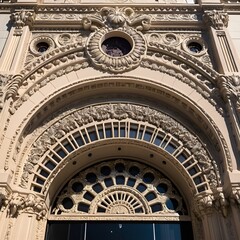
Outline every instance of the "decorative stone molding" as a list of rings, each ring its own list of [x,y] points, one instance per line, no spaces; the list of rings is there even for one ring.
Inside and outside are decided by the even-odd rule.
[[[120,28],[116,30],[110,32],[105,28],[100,29],[100,30],[95,32],[89,39],[87,43],[87,53],[90,58],[95,66],[105,71],[110,71],[116,73],[127,71],[137,67],[146,53],[147,48],[146,45],[145,40],[142,34],[132,28],[126,27],[128,28]],[[129,41],[132,48],[130,52],[124,56],[118,57],[110,56],[103,52],[101,45],[103,41],[102,39],[106,39],[107,36],[114,36],[121,37]]]
[[[10,75],[6,75],[0,74],[0,113],[3,107],[4,99],[5,86],[8,82],[11,77]]]
[[[45,203],[43,199],[35,195],[30,193],[31,194],[25,195],[17,193],[13,193],[11,197],[9,198],[8,203],[8,212],[9,216],[13,218],[18,216],[20,214],[26,212],[36,214],[38,220],[43,219],[46,215],[47,211]]]
[[[143,121],[158,127],[171,134],[183,142],[184,146],[189,149],[197,160],[208,180],[211,188],[216,188],[220,182],[219,171],[215,162],[210,158],[208,153],[198,139],[184,127],[168,116],[158,111],[148,108],[150,107],[139,106],[131,104],[113,104],[107,105],[94,106],[76,111],[64,117],[50,127],[37,139],[31,147],[31,150],[27,160],[24,166],[24,171],[22,175],[21,186],[25,188],[28,181],[29,174],[31,174],[34,167],[39,161],[44,154],[48,151],[51,146],[73,130],[86,124],[96,121],[111,119],[121,120],[129,118],[139,121]]]
[[[9,78],[7,85],[6,84],[5,97],[4,95],[5,100],[7,100],[11,98],[13,101],[17,99],[18,98],[17,93],[19,88],[24,85],[23,80],[23,75],[19,74],[12,76],[10,80]]]
[[[27,26],[31,27],[34,21],[35,17],[35,13],[34,12],[24,11],[26,10],[22,10],[11,14],[11,20],[13,21],[15,28],[15,35],[20,35],[22,34],[22,30],[24,26],[29,25]]]
[[[11,191],[4,186],[0,187],[0,211],[4,211],[2,210],[6,209],[7,203],[8,205],[8,200],[11,194]]]
[[[205,12],[204,17],[203,17],[205,22],[217,30],[222,30],[223,28],[228,26],[229,17],[227,13],[222,11],[212,10],[214,11]]]

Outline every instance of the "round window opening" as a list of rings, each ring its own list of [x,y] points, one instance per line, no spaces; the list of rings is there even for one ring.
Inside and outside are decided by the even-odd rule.
[[[50,45],[46,42],[40,42],[36,44],[36,50],[40,53],[46,52],[48,50],[49,46]]]
[[[196,42],[190,42],[187,46],[191,52],[196,53],[200,53],[203,49],[203,47],[200,43]]]
[[[125,38],[119,37],[110,37],[103,41],[103,42],[101,46],[103,51],[108,55],[114,57],[120,57],[126,55],[132,50],[132,46],[131,45]]]

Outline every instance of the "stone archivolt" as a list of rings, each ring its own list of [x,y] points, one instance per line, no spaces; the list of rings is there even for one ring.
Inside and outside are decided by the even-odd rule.
[[[171,134],[182,142],[184,147],[188,149],[196,159],[203,173],[207,178],[212,189],[216,188],[220,183],[219,171],[215,162],[210,158],[208,153],[198,139],[183,126],[168,116],[162,113],[147,107],[130,104],[113,104],[107,105],[94,106],[76,111],[60,119],[52,125],[38,137],[32,146],[30,152],[23,169],[22,182],[22,187],[26,187],[29,180],[29,174],[31,174],[35,166],[40,163],[43,155],[58,142],[64,138],[68,134],[80,127],[96,121],[103,121],[111,119],[119,120],[120,121],[124,119],[132,119],[145,122],[153,125],[164,130],[166,133]]]

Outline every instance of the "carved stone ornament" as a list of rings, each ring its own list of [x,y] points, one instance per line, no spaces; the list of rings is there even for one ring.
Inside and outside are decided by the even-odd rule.
[[[151,22],[151,15],[145,15],[143,14],[137,15],[132,8],[129,7],[125,8],[120,8],[116,7],[116,8],[109,7],[105,7],[100,10],[100,14],[101,14],[105,24],[114,29],[125,26],[135,26],[137,30],[147,30],[150,28]]]
[[[210,188],[216,188],[220,182],[219,172],[216,163],[210,158],[208,153],[198,139],[183,126],[170,117],[160,112],[147,107],[130,104],[122,104],[112,104],[93,106],[75,111],[60,120],[51,126],[45,131],[42,134],[33,144],[26,163],[25,162],[21,183],[21,187],[26,187],[29,176],[32,172],[36,164],[38,164],[42,156],[57,142],[62,138],[74,130],[84,125],[97,121],[102,121],[112,119],[118,120],[131,119],[146,122],[155,126],[172,135],[182,141],[184,145],[194,156],[202,170],[201,170],[206,176],[209,182]]]
[[[87,43],[87,55],[91,58],[92,62],[96,67],[101,69],[104,71],[110,71],[115,73],[119,73],[133,69],[137,67],[146,53],[147,49],[145,40],[142,34],[134,29],[129,27],[124,27],[116,30],[109,31],[107,28],[103,28],[91,35]],[[119,57],[111,56],[107,54],[103,51],[102,44],[105,39],[111,38],[112,37],[119,37],[124,39],[129,42],[132,48],[130,52],[123,56]]]
[[[15,30],[15,34],[17,35],[21,35],[22,33],[22,28],[27,25],[31,27],[35,18],[35,14],[34,12],[30,12],[23,10],[20,11],[11,14],[11,19],[13,22],[16,29]]]
[[[195,196],[195,210],[194,212],[196,213],[197,217],[201,218],[202,216],[212,214],[213,211],[216,211],[221,212],[224,217],[228,216],[227,215],[227,208],[229,204],[228,200],[225,198],[224,193],[223,193],[221,188],[218,188],[213,191],[214,192],[209,192],[201,193]]]
[[[18,193],[13,193],[11,197],[9,198],[7,206],[8,206],[8,213],[10,217],[16,217],[20,214],[25,212],[32,213],[36,214],[38,220],[44,218],[47,212],[46,206],[44,200],[39,197],[35,196],[34,194],[22,195]]]
[[[222,30],[223,28],[228,26],[229,17],[227,13],[225,12],[214,10],[212,11],[206,12],[204,15],[204,21],[217,30]]]

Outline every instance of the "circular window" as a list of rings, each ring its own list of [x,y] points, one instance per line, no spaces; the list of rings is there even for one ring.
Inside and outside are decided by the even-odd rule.
[[[33,39],[30,45],[30,49],[32,53],[38,56],[39,56],[48,51],[54,49],[55,45],[53,39],[47,36],[40,36]]]
[[[36,50],[40,53],[42,53],[48,50],[49,46],[50,45],[46,42],[40,42],[36,44]]]
[[[207,46],[203,39],[199,37],[195,36],[192,36],[184,40],[182,44],[182,48],[187,52],[195,56],[200,56],[204,55],[207,51]]]
[[[105,40],[104,40],[101,46],[103,51],[108,55],[114,57],[120,57],[126,55],[131,51],[132,47],[130,43],[125,39],[121,37],[111,37]]]
[[[191,52],[195,53],[199,53],[203,50],[203,46],[197,42],[190,42],[190,44],[189,42],[187,46]]]

